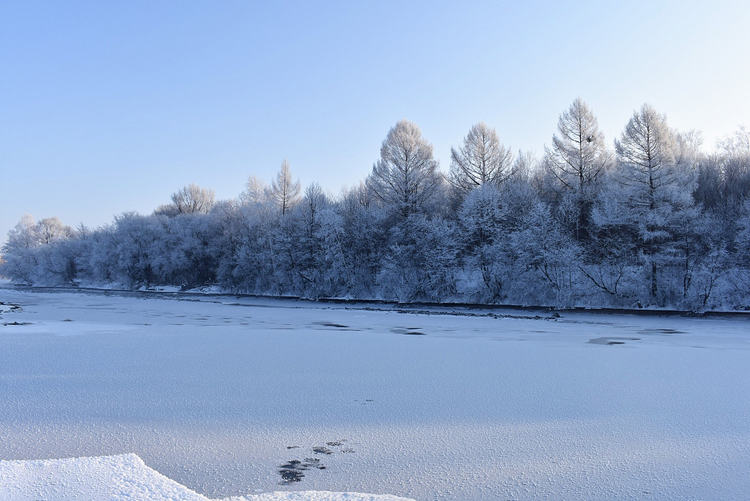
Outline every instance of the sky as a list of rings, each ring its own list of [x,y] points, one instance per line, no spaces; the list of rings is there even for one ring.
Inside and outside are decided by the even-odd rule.
[[[445,173],[450,165],[450,148],[459,146],[473,124],[482,121],[496,129],[504,146],[541,155],[552,139],[560,115],[579,96],[591,107],[609,144],[620,135],[631,115],[645,102],[657,108],[677,130],[701,130],[708,151],[721,138],[750,123],[750,46],[746,35],[750,20],[750,3],[745,0],[679,1],[403,1],[140,1],[123,2],[6,0],[0,3],[0,244],[25,212],[39,219],[56,216],[70,226],[100,227],[127,210],[148,214],[180,188],[192,183],[214,190],[218,199],[238,198],[251,174],[270,183],[285,158],[304,187],[316,181],[332,196],[366,179],[390,128],[403,118],[418,124]]]

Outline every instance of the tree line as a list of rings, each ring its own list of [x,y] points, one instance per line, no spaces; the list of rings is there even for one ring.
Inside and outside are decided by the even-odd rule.
[[[302,190],[285,160],[271,185],[251,176],[238,199],[216,201],[213,191],[190,185],[172,194],[170,202],[148,215],[129,212],[116,216],[111,224],[96,229],[67,227],[54,217],[36,222],[28,214],[9,232],[0,272],[16,282],[47,285],[116,284],[129,288],[176,285],[188,288],[214,284],[228,291],[315,298],[330,297],[560,306],[621,307],[666,307],[697,311],[714,308],[747,308],[750,304],[750,132],[743,128],[720,142],[712,153],[703,153],[699,133],[670,129],[665,116],[646,104],[634,113],[611,149],[587,104],[578,98],[560,116],[556,131],[540,159],[522,151],[515,154],[502,144],[495,130],[482,122],[472,127],[458,148],[452,148],[449,172],[441,173],[432,147],[415,124],[403,119],[389,131],[367,179],[333,198],[315,182]]]

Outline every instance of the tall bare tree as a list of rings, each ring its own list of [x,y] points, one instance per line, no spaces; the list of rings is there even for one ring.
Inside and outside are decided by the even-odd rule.
[[[589,237],[590,213],[597,183],[610,164],[612,156],[605,146],[604,135],[599,131],[597,119],[582,99],[577,98],[568,109],[560,115],[557,128],[559,134],[554,134],[551,148],[545,148],[544,164],[567,193],[574,203],[571,207],[577,212],[571,219],[574,223],[573,233],[578,240],[583,240]]]
[[[367,180],[367,184],[372,194],[387,206],[394,208],[404,217],[423,210],[440,188],[442,179],[438,171],[438,163],[433,157],[433,146],[422,138],[421,131],[417,125],[407,120],[400,120],[389,132],[381,147],[381,158],[374,165],[372,171]]]
[[[269,191],[270,196],[280,211],[282,217],[286,216],[289,211],[299,202],[301,187],[299,181],[294,183],[288,161],[285,158],[275,179],[272,181],[272,185]]]
[[[509,178],[513,173],[513,156],[510,150],[505,148],[500,142],[496,131],[485,124],[480,122],[472,127],[468,134],[464,139],[463,144],[458,150],[451,148],[450,183],[464,195],[465,195],[475,188],[488,183],[500,184]]]
[[[545,156],[544,163],[564,187],[573,190],[581,197],[588,195],[589,190],[605,171],[611,160],[611,155],[606,148],[603,134],[599,131],[597,119],[582,99],[577,98],[568,109],[560,115],[557,127],[558,134],[553,135],[552,148],[545,148]]]
[[[658,201],[658,191],[675,182],[677,173],[675,168],[678,152],[678,147],[675,135],[667,124],[665,115],[657,113],[652,106],[645,104],[630,119],[620,139],[615,141],[615,148],[621,168],[621,178],[627,183],[634,186],[641,195],[641,204],[652,210],[656,208]]]

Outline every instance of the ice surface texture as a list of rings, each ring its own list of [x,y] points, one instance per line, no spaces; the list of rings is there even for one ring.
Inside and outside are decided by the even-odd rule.
[[[0,461],[0,498],[4,501],[80,501],[207,501],[209,499],[178,484],[150,468],[134,453],[114,456],[73,458],[49,460],[15,461]],[[233,497],[224,501],[410,501],[403,498],[355,493],[340,493],[308,491],[294,493],[276,492],[244,497]]]
[[[31,293],[0,289],[0,301],[20,305],[22,311],[3,312],[3,322],[28,324],[0,326],[0,460],[25,460],[137,454],[149,467],[204,497],[216,499],[278,491],[329,491],[389,494],[424,501],[522,499],[743,499],[750,490],[750,324],[745,320],[578,314],[542,315],[537,319],[402,313],[287,301],[225,298],[185,301],[64,293]],[[316,459],[326,468],[308,467],[300,481],[280,486],[282,465]]]

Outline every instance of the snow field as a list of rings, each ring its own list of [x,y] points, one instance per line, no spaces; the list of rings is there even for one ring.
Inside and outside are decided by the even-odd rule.
[[[747,321],[564,313],[561,318],[497,318],[468,316],[403,314],[302,302],[221,298],[187,301],[62,293],[48,294],[0,290],[0,301],[22,305],[23,312],[2,312],[2,318],[29,324],[0,327],[0,437],[0,459],[28,460],[135,453],[152,469],[210,499],[283,492],[330,491],[388,494],[419,500],[570,499],[722,499],[741,498],[750,488],[747,472],[750,468],[750,347]],[[282,466],[293,461],[310,464],[298,482],[283,483]]]

